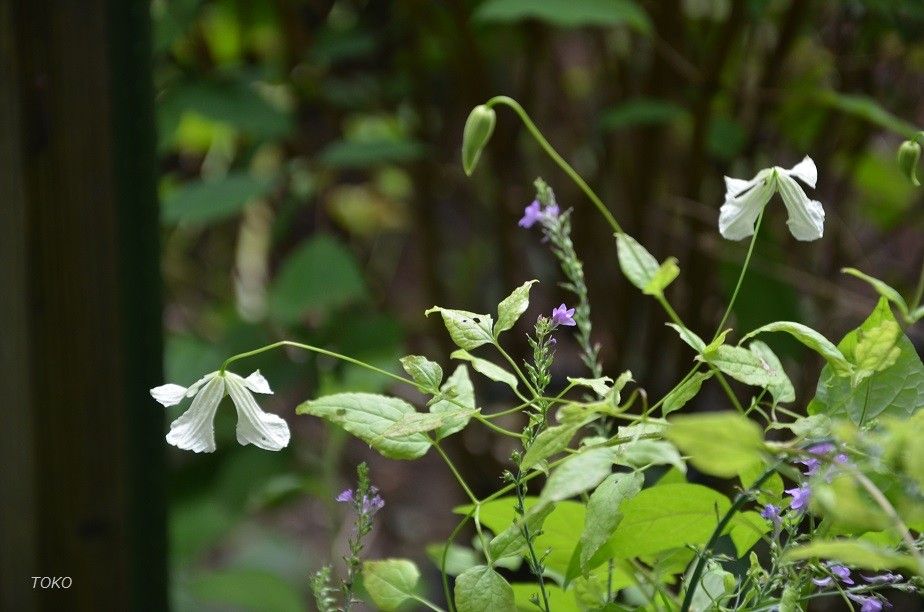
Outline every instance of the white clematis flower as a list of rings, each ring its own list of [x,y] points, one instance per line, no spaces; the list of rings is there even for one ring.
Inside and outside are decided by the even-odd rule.
[[[287,423],[279,416],[261,411],[252,393],[273,394],[268,383],[258,370],[246,378],[228,371],[221,373],[216,371],[205,376],[188,388],[175,384],[166,384],[150,390],[152,397],[165,406],[177,405],[186,397],[194,397],[189,409],[173,422],[166,437],[167,442],[179,448],[196,452],[213,452],[216,448],[214,436],[214,418],[221,401],[226,394],[230,396],[238,414],[237,441],[243,445],[252,444],[266,450],[277,451],[287,446],[291,437]]]
[[[726,189],[725,201],[720,210],[719,229],[722,236],[730,240],[740,240],[753,234],[757,218],[774,193],[779,193],[788,212],[787,225],[795,238],[804,241],[816,240],[823,235],[825,213],[820,202],[810,199],[795,178],[814,188],[817,180],[817,169],[812,159],[807,156],[791,169],[776,167],[761,170],[751,181],[725,177]]]

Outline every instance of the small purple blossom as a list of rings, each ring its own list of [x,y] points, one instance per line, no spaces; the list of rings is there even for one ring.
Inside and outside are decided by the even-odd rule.
[[[839,464],[847,464],[849,460],[848,461],[848,457],[846,453],[840,453],[835,456],[834,461]]]
[[[772,504],[766,504],[762,510],[760,514],[761,517],[777,525],[781,519],[780,511],[779,507]]]
[[[838,564],[833,564],[829,563],[828,568],[833,576],[829,576],[822,578],[816,578],[811,580],[816,586],[824,588],[832,585],[835,578],[847,585],[851,585],[855,584],[848,567]]]
[[[362,506],[362,513],[372,516],[383,507],[385,503],[381,496],[377,494],[373,494],[364,498]]]
[[[869,576],[861,575],[864,580],[873,584],[892,584],[904,580],[903,576],[899,574],[892,574],[891,572],[887,572],[879,575]]]
[[[834,443],[828,442],[821,443],[815,444],[807,448],[807,450],[810,454],[817,455],[827,455],[835,451],[836,447]]]
[[[545,208],[542,215],[546,218],[554,218],[558,217],[560,213],[560,209],[556,202]]]
[[[792,499],[790,503],[790,508],[794,510],[800,510],[806,508],[808,504],[811,494],[811,490],[806,482],[798,487],[785,490],[785,492],[791,495]]]
[[[863,596],[851,593],[847,593],[847,597],[861,605],[860,612],[881,612],[883,608],[883,603],[879,598],[870,596]],[[891,605],[886,602],[887,606],[891,607]]]
[[[518,225],[524,228],[530,228],[542,218],[542,209],[539,200],[535,200],[525,208],[523,217],[519,220]]]
[[[353,490],[348,488],[344,490],[335,498],[337,502],[346,503],[351,503],[354,501],[354,497]]]
[[[817,587],[821,588],[825,588],[831,586],[835,580],[829,576],[822,578],[815,578],[811,580]]]
[[[804,476],[813,476],[817,474],[819,470],[821,465],[821,461],[814,457],[809,458],[796,460],[797,462],[803,464],[805,467]]]
[[[573,317],[575,312],[575,308],[568,309],[566,305],[563,303],[558,307],[553,309],[551,317],[552,321],[555,325],[570,326],[575,326],[576,322]]]

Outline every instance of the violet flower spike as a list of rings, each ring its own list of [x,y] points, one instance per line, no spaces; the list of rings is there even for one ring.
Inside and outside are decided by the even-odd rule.
[[[575,326],[576,322],[573,316],[575,312],[575,308],[568,309],[566,305],[563,303],[558,307],[553,309],[551,317],[553,324],[564,326]]]
[[[811,491],[807,483],[795,488],[785,490],[785,492],[791,495],[792,499],[790,503],[790,508],[794,510],[801,510],[806,508],[808,504],[811,495]]]
[[[523,217],[519,220],[518,224],[519,226],[527,229],[532,227],[536,222],[540,221],[543,215],[541,205],[538,200],[535,200],[525,208]]]
[[[762,510],[760,514],[761,517],[775,524],[779,523],[781,519],[780,512],[780,508],[772,504],[766,504]]]
[[[867,597],[851,593],[847,593],[847,597],[861,605],[860,612],[881,612],[883,608],[883,602],[879,599],[875,597]],[[886,603],[890,608],[890,604]]]

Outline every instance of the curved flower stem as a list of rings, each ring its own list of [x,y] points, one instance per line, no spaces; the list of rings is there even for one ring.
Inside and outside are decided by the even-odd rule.
[[[527,129],[540,146],[549,156],[574,182],[585,194],[603,216],[614,231],[623,234],[622,228],[601,200],[574,169],[563,159],[547,140],[522,107],[517,101],[507,96],[495,96],[486,102],[486,106],[491,107],[499,104],[508,106],[517,114]]]
[[[769,468],[746,490],[738,494],[732,504],[717,525],[705,546],[698,556],[696,564],[690,578],[689,583],[685,585],[685,595],[679,612],[689,612],[695,591],[703,572],[708,555],[734,516],[744,505],[751,498],[751,494],[755,491],[775,473],[780,462],[778,462]]]
[[[499,343],[495,341],[494,346],[498,351],[511,366],[533,396],[534,400],[540,397],[541,394],[534,388],[522,371],[518,366],[513,358],[503,349]],[[528,401],[518,393],[517,394],[523,401]],[[532,404],[531,400],[528,404]]]
[[[732,295],[728,305],[718,326],[712,340],[717,339],[729,317],[732,311],[745,276],[748,269],[764,214],[764,209],[762,209],[758,216],[748,249]]]

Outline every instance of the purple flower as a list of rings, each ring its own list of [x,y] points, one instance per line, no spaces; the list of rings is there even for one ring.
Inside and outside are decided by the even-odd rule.
[[[861,575],[864,580],[870,583],[877,584],[890,584],[902,581],[905,578],[899,574],[892,574],[890,571],[883,574],[872,576],[865,576]]]
[[[761,517],[776,524],[780,521],[780,508],[772,504],[766,504],[762,510],[760,514]]]
[[[832,577],[829,576],[824,578],[815,578],[811,580],[817,587],[824,588],[832,585],[834,581]]]
[[[335,498],[337,502],[346,503],[351,503],[354,501],[354,497],[352,489],[345,489]]]
[[[560,213],[560,209],[556,202],[546,207],[542,215],[546,218],[553,218],[558,217]]]
[[[806,466],[804,473],[805,476],[812,476],[818,473],[819,468],[820,470],[821,463],[819,459],[813,457],[806,459],[800,459],[796,461]]]
[[[811,490],[806,482],[798,487],[785,490],[786,493],[792,495],[792,499],[790,503],[790,508],[794,510],[804,509],[808,504],[811,494]]]
[[[540,201],[535,200],[525,208],[523,217],[519,221],[518,226],[525,228],[530,228],[538,221],[542,218],[542,211]]]
[[[840,453],[835,456],[834,461],[839,464],[844,464],[848,463],[848,458],[847,454],[843,453]]]
[[[817,455],[827,455],[835,451],[836,447],[834,443],[828,442],[816,444],[807,448],[807,450],[810,454]]]
[[[883,602],[876,597],[869,597],[848,593],[847,596],[854,601],[861,605],[860,612],[881,612],[883,608]],[[887,606],[891,607],[891,605],[886,602]]]
[[[362,506],[362,512],[367,515],[373,515],[381,509],[384,505],[384,499],[376,493],[374,493],[364,498]]]
[[[835,578],[847,585],[851,585],[855,584],[851,576],[850,570],[844,565],[828,563],[828,570],[834,575],[821,578],[812,579],[812,582],[819,587],[827,587],[833,584]]]
[[[559,307],[553,309],[551,318],[553,323],[556,325],[569,326],[575,326],[576,323],[573,317],[575,312],[575,308],[568,309],[563,302]]]

